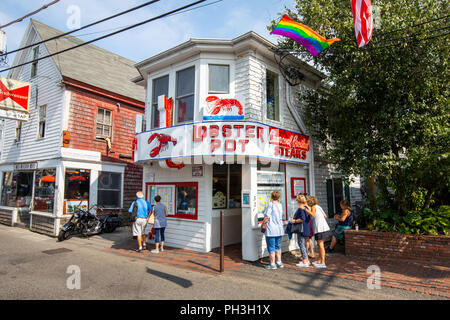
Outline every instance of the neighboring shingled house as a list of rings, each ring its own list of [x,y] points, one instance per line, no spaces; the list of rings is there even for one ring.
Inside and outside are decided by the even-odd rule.
[[[11,70],[7,77],[33,83],[30,107],[30,121],[22,123],[6,119],[3,134],[3,146],[0,165],[1,182],[0,222],[28,226],[35,231],[55,236],[75,204],[89,205],[100,204],[113,210],[127,210],[137,191],[142,189],[142,168],[132,162],[132,143],[136,126],[141,129],[145,105],[145,89],[129,80],[140,75],[134,66],[135,62],[93,45],[89,44],[65,53]],[[72,36],[66,36],[22,51],[16,55],[13,66],[40,57],[80,44],[82,40]],[[30,20],[20,47],[62,34],[62,32],[35,20]]]

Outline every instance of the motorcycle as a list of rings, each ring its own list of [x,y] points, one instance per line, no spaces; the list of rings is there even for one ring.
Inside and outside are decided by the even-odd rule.
[[[79,234],[86,237],[91,235],[105,233],[111,233],[115,231],[115,229],[121,225],[121,220],[116,213],[102,215],[99,219],[96,214],[91,213],[92,208],[103,213],[103,207],[95,205],[88,210],[83,210],[78,206],[75,210],[69,221],[62,227],[58,235],[58,241],[65,241],[70,235]]]

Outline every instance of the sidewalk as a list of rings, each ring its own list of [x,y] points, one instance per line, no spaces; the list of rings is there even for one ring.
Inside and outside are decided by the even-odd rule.
[[[317,269],[313,267],[305,268],[299,268],[295,266],[299,261],[295,254],[286,253],[282,255],[285,268],[302,272],[317,273],[323,275],[362,282],[366,282],[372,274],[367,273],[367,267],[377,265],[381,271],[381,287],[389,287],[450,298],[450,265],[438,265],[412,261],[390,260],[381,258],[373,259],[346,256],[342,253],[327,254],[327,269]],[[211,274],[219,274],[220,266],[220,254],[216,252],[202,253],[180,249],[167,247],[164,252],[153,254],[149,250],[145,250],[140,253],[136,252],[136,240],[131,240],[119,243],[103,250],[110,252],[134,258],[144,259],[150,261],[173,266],[193,271]],[[239,271],[243,265],[252,265],[256,268],[261,268],[269,262],[267,257],[258,262],[250,262],[241,260],[240,246],[225,247],[225,256],[224,260],[225,272],[234,271]],[[283,272],[283,270],[277,270],[273,272]]]
[[[450,266],[432,264],[416,261],[391,260],[382,258],[372,259],[357,257],[350,257],[340,253],[327,254],[326,261],[327,269],[317,269],[312,266],[308,268],[299,268],[294,265],[300,262],[298,258],[290,254],[284,254],[283,257],[286,268],[295,269],[301,272],[319,273],[328,276],[364,282],[374,274],[366,272],[368,267],[374,265],[378,266],[381,271],[381,286],[401,289],[450,298]]]

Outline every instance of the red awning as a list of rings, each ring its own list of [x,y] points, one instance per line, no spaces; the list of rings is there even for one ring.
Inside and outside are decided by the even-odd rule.
[[[56,181],[56,177],[54,176],[45,176],[41,178],[41,182],[54,182]]]

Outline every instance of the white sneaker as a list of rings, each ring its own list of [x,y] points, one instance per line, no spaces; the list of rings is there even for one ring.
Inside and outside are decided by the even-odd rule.
[[[314,267],[317,268],[321,268],[326,269],[327,268],[325,264],[314,264]]]
[[[307,264],[302,263],[304,262],[299,262],[301,263],[296,264],[296,266],[301,268],[305,268],[310,266],[310,265],[309,261]]]
[[[151,249],[151,253],[159,253],[159,250],[157,250],[153,249],[152,251]]]

